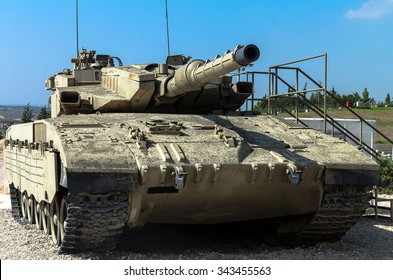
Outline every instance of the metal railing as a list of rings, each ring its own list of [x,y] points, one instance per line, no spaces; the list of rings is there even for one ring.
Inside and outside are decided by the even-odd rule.
[[[268,99],[268,109],[270,114],[277,115],[277,100],[279,97],[291,95],[296,97],[296,108],[295,112],[296,116],[296,122],[298,122],[299,102],[298,103],[300,94],[304,94],[311,92],[323,91],[323,110],[324,128],[323,130],[326,134],[327,120],[327,100],[326,96],[327,88],[327,53],[318,55],[281,64],[269,67],[268,74],[269,72]],[[319,58],[324,58],[324,82],[322,87],[320,84],[316,83],[317,88],[300,90],[299,87],[300,74],[302,74],[307,78],[311,78],[298,67],[291,67],[287,66],[297,64],[308,61],[317,59]],[[295,86],[291,85],[283,79],[280,75],[280,70],[291,71],[295,71]],[[288,91],[284,93],[279,93],[279,81],[287,86]]]
[[[354,143],[358,143],[358,148],[363,150],[375,159],[379,160],[380,154],[364,141],[363,132],[363,127],[367,126],[372,130],[393,145],[393,141],[372,125],[353,110],[345,105],[331,93],[327,89],[327,54],[321,54],[314,56],[269,67],[268,72],[251,71],[239,72],[232,76],[237,76],[238,80],[245,77],[245,81],[251,81],[255,85],[256,75],[268,75],[268,94],[267,98],[256,98],[255,92],[246,100],[246,111],[249,111],[250,107],[253,111],[257,102],[267,102],[267,109],[269,114],[277,115],[279,109],[284,111],[295,119],[296,123],[301,123],[306,126],[304,122],[299,119],[299,104],[303,104],[323,119],[323,132],[327,134],[327,124],[333,126],[331,130],[333,137],[335,129],[339,131]],[[354,118],[358,119],[360,128],[359,137],[342,125],[327,113],[327,98],[329,97],[334,100],[344,108],[353,114]],[[324,83],[318,82],[299,67],[289,66],[312,60],[318,59],[323,57],[323,69]],[[319,105],[313,103],[305,96],[311,92],[323,92],[323,105],[321,110]],[[288,110],[277,101],[282,98],[290,98],[294,100],[295,104],[294,114]],[[295,74],[295,84],[291,85],[281,74],[284,70]],[[300,80],[302,79],[311,84],[313,88],[306,88],[300,89]],[[280,91],[280,85],[285,87],[287,91]]]

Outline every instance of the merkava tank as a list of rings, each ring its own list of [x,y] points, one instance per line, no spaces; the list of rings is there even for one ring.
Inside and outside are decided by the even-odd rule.
[[[372,186],[379,183],[379,166],[355,147],[341,140],[270,115],[265,116],[242,112],[238,109],[253,92],[253,84],[249,82],[233,82],[229,73],[256,61],[261,54],[255,45],[239,46],[212,61],[192,60],[181,55],[168,57],[167,63],[123,66],[119,58],[82,51],[78,58],[72,60],[75,69],[62,71],[46,81],[46,89],[53,91],[50,98],[51,118],[12,126],[7,131],[5,145],[5,169],[10,186],[13,217],[17,219],[23,218],[52,236],[53,241],[65,252],[115,248],[117,237],[125,227],[138,228],[148,223],[210,224],[263,219],[275,224],[278,232],[294,232],[299,239],[309,243],[337,240],[350,229],[368,205]]]

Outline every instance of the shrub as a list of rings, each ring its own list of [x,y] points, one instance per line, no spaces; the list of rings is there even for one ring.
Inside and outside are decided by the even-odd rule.
[[[389,158],[383,158],[385,159],[381,159],[380,166],[381,186],[384,187],[393,187],[393,160]]]
[[[372,109],[372,107],[368,105],[364,105],[366,106],[360,106],[354,107],[357,109]]]

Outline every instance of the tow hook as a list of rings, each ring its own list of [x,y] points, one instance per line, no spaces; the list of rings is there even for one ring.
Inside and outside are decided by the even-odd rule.
[[[290,184],[294,185],[298,185],[300,182],[300,176],[302,172],[301,170],[296,170],[298,169],[294,168],[289,167],[287,170],[287,172]]]
[[[187,172],[184,172],[183,168],[179,166],[178,166],[176,167],[175,168],[175,172],[173,173],[171,173],[175,175],[175,187],[176,189],[180,189],[184,188],[186,182],[186,178],[188,174]]]

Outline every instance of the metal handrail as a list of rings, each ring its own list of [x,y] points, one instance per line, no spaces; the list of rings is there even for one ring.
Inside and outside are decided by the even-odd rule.
[[[268,96],[267,100],[268,104],[268,114],[277,114],[277,107],[278,107],[296,119],[296,123],[300,121],[303,125],[307,125],[298,118],[298,110],[299,100],[300,100],[319,116],[324,118],[324,133],[326,133],[326,126],[328,122],[332,127],[332,134],[335,128],[355,143],[359,143],[359,147],[360,147],[378,161],[380,154],[363,141],[363,122],[375,132],[393,145],[393,141],[353,110],[347,106],[330,92],[327,89],[327,54],[319,55],[303,59],[293,61],[269,67],[269,71],[267,72],[251,71],[241,72],[231,75],[234,76],[238,76],[239,80],[241,75],[245,75],[248,82],[251,74],[253,84],[255,81],[255,75],[261,74],[269,76],[268,92]],[[357,136],[343,126],[327,113],[327,96],[329,96],[342,106],[352,113],[360,122],[360,137]],[[306,73],[300,67],[290,67],[289,65],[314,59],[325,57],[324,70],[324,75],[325,81],[323,86]],[[284,97],[291,97],[296,99],[296,115],[293,114],[283,106],[282,106],[277,102],[277,98],[281,98]],[[311,92],[317,92],[319,91],[323,91],[324,104],[322,109],[317,105],[312,103],[306,98],[306,93]],[[294,70],[296,73],[296,86],[292,86],[279,75],[279,70]],[[299,90],[299,74],[314,84],[318,88]],[[255,91],[246,102],[246,111],[248,108],[248,103],[251,102],[251,109],[254,109],[254,103],[264,99],[255,98]],[[278,93],[278,87],[280,82],[288,88],[288,92]]]
[[[363,142],[362,137],[359,138],[350,131],[343,126],[332,117],[330,115],[326,114],[326,121],[330,124],[332,125],[332,131],[333,131],[335,127],[337,129],[352,141],[356,143],[357,142],[359,142],[360,146],[367,149],[363,149],[373,157],[377,159],[378,159],[379,154],[372,148],[370,146]],[[304,93],[300,92],[299,93],[302,98],[302,101],[308,104],[308,107],[320,117],[324,117],[323,110],[321,109],[306,98],[305,94],[305,90]],[[277,79],[283,82],[289,89],[294,90],[295,90],[295,88],[289,84],[279,76],[278,75]],[[277,102],[277,105],[279,105],[281,109],[282,107]],[[292,92],[287,93],[291,95]],[[298,122],[298,118],[296,118],[297,123]]]
[[[281,64],[269,67],[269,83],[268,87],[269,91],[269,101],[268,105],[269,109],[269,113],[272,113],[271,106],[270,97],[274,97],[276,99],[278,97],[275,97],[278,93],[278,73],[279,69],[286,70],[296,70],[296,87],[295,91],[298,92],[299,90],[299,69],[301,68],[295,67],[285,67],[288,65],[296,64],[298,63],[316,59],[319,58],[324,57],[324,87],[320,86],[323,90],[324,94],[323,93],[324,99],[323,105],[324,109],[324,132],[326,135],[327,125],[327,100],[326,96],[327,86],[327,53],[322,54],[310,57]],[[298,116],[298,107],[296,107],[296,116]],[[273,94],[272,88],[275,92]],[[272,70],[273,69],[276,71],[272,72]],[[273,78],[271,78],[274,77],[274,81]]]
[[[284,66],[294,64],[306,61],[311,60],[322,57],[324,57],[328,54],[325,53],[323,54],[322,54],[314,56],[309,57],[302,59],[289,62],[280,64],[274,66],[268,67],[271,68],[281,67]]]
[[[353,110],[350,108],[346,106],[336,97],[329,91],[326,91],[327,94],[334,99],[342,106],[344,107],[354,115],[362,122],[363,122],[376,132],[386,140],[393,144],[393,141],[383,134],[383,133],[373,126],[366,120]],[[303,71],[300,68],[299,71],[313,82],[316,86],[320,86],[321,88],[321,85],[314,80],[308,75]]]

